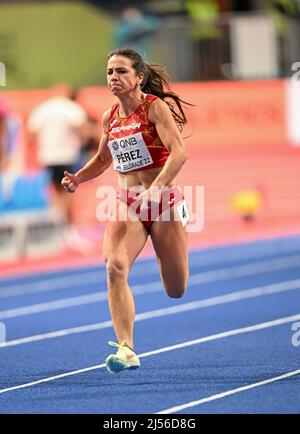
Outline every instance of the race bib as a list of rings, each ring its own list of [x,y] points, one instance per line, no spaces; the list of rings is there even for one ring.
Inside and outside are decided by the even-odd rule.
[[[112,140],[108,142],[108,146],[112,155],[114,165],[114,169],[119,172],[127,172],[135,169],[142,168],[152,164],[153,162],[151,155],[144,141],[141,133],[137,133],[132,135],[122,138]]]
[[[179,217],[179,218],[181,222],[183,227],[186,225],[189,219],[189,211],[187,205],[186,200],[183,200],[181,204],[178,207],[177,205],[177,210]]]

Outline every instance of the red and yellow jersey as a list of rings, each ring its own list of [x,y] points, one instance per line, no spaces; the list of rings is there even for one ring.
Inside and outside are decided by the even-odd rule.
[[[137,170],[145,170],[163,166],[169,155],[169,152],[160,139],[157,132],[155,125],[150,122],[148,118],[148,113],[150,105],[157,97],[147,93],[143,102],[132,114],[127,117],[119,117],[119,104],[114,105],[111,110],[107,131],[109,138],[108,146],[112,155],[115,170],[122,173]]]

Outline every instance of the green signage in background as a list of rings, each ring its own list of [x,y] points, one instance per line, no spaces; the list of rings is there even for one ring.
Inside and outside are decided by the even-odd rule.
[[[115,21],[96,7],[75,2],[64,1],[51,3],[0,4],[0,61],[6,66],[6,89],[19,89],[48,87],[60,83],[68,83],[75,88],[87,85],[105,84],[105,70],[107,53],[112,47],[112,33]]]

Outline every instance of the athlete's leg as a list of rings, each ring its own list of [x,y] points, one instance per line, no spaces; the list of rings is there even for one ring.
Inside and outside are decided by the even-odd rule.
[[[151,236],[154,248],[157,255],[162,281],[167,293],[171,297],[178,298],[184,295],[189,276],[188,259],[188,237],[186,227],[183,227],[181,221],[174,220],[174,213],[177,213],[175,205],[170,214],[171,221],[164,221],[160,220],[153,223],[151,229]]]
[[[130,289],[128,285],[128,275],[131,267],[134,261],[144,246],[146,242],[148,235],[143,225],[140,221],[132,221],[128,218],[127,221],[112,221],[108,223],[104,238],[103,250],[107,273],[108,297],[109,306],[116,336],[119,342],[125,341],[128,346],[133,348],[133,333],[135,309],[133,297]],[[118,201],[117,206],[119,212],[127,213],[127,206],[123,203]]]

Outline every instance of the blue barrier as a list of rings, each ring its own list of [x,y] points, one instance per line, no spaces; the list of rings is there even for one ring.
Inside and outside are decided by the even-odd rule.
[[[12,182],[8,191],[4,191],[4,179],[3,175],[0,175],[0,210],[1,214],[4,213],[19,211],[27,211],[44,210],[49,207],[49,194],[48,196],[50,178],[47,172],[44,170],[34,174],[26,174],[17,176]]]

